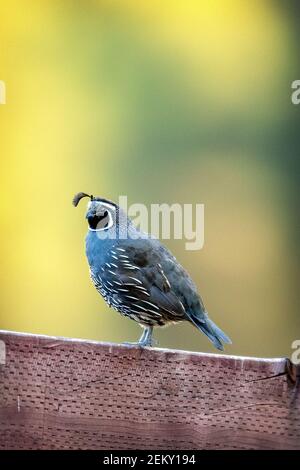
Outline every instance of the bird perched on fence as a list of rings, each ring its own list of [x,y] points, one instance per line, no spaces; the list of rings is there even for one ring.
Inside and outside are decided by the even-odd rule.
[[[143,347],[152,345],[152,333],[154,327],[162,327],[171,323],[186,321],[190,322],[207,336],[217,349],[223,350],[223,343],[231,343],[229,337],[209,318],[201,298],[197,291],[196,287],[188,274],[166,247],[162,245],[160,241],[138,230],[124,211],[116,204],[104,198],[91,196],[82,192],[74,195],[73,202],[75,208],[83,197],[90,197],[86,215],[88,223],[88,232],[86,238],[86,254],[89,262],[91,278],[97,290],[109,305],[123,315],[139,323],[145,329],[137,344]]]

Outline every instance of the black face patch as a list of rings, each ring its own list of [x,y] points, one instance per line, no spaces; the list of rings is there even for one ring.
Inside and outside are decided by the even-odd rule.
[[[95,215],[88,217],[88,221],[89,227],[93,230],[103,230],[109,226],[110,218],[109,220],[109,215],[108,211],[104,211],[103,215]]]

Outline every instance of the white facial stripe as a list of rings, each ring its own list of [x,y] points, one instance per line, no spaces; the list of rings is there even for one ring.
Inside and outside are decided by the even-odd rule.
[[[116,210],[116,207],[114,205],[100,201],[95,201],[96,200],[92,201],[89,201],[87,207],[88,210],[93,202],[94,205],[95,203],[110,209],[114,211]]]

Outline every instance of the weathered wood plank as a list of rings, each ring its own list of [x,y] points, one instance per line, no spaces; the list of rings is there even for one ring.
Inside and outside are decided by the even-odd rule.
[[[0,366],[0,449],[11,449],[194,449],[300,449],[300,423],[299,370],[286,359],[257,359],[156,349],[141,349],[137,347],[14,333],[0,330],[0,339],[6,343],[6,363]]]

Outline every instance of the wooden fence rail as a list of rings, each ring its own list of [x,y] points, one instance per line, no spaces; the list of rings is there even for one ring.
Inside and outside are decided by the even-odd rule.
[[[205,449],[300,449],[300,370],[291,364],[288,359],[259,359],[156,349],[141,349],[137,347],[78,340],[31,335],[0,331],[0,341],[2,356],[0,363],[0,449],[155,449],[172,450]]]

